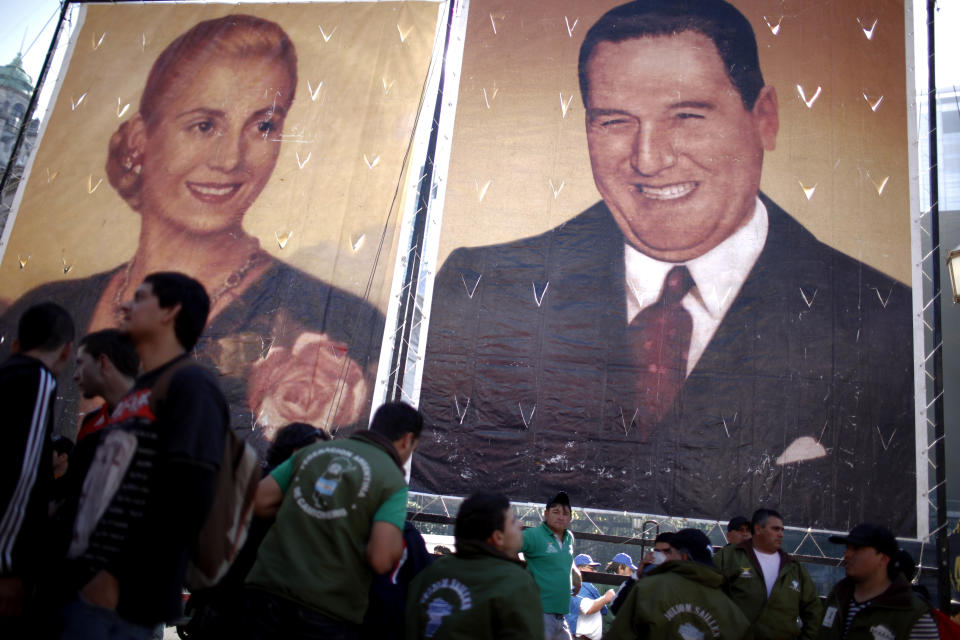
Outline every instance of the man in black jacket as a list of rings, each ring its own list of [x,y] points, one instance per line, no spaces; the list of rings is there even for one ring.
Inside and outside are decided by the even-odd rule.
[[[0,592],[0,637],[22,637],[28,629],[25,614],[34,606],[29,597],[35,588],[42,561],[47,553],[44,543],[48,529],[47,513],[52,479],[52,455],[51,440],[56,379],[69,360],[74,333],[74,322],[64,309],[54,303],[41,303],[30,308],[21,316],[12,356],[0,366],[0,404],[4,412],[3,426],[0,432]]]

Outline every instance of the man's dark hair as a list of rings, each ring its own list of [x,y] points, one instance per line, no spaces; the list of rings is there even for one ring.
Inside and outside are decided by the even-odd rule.
[[[175,318],[174,329],[177,340],[184,349],[188,351],[194,347],[204,329],[210,309],[210,300],[202,284],[185,274],[174,272],[156,272],[145,277],[144,282],[150,284],[161,308],[169,308],[179,304],[180,308]]]
[[[78,348],[83,348],[88,355],[95,360],[104,355],[109,359],[119,373],[127,377],[136,378],[139,370],[139,357],[129,337],[121,333],[116,329],[105,329],[85,335],[80,341]]]
[[[896,580],[898,575],[903,575],[907,582],[911,582],[917,574],[917,566],[911,554],[902,548],[898,548],[894,555],[890,559],[887,568],[888,577],[892,580]]]
[[[744,527],[750,528],[750,521],[746,517],[738,515],[730,519],[727,526],[727,532],[737,531]]]
[[[62,347],[73,340],[75,336],[75,330],[72,318],[64,308],[52,302],[43,302],[30,307],[21,315],[18,325],[17,339],[21,353],[35,350],[46,351],[52,351]]]
[[[550,510],[553,506],[558,505],[565,507],[570,510],[572,509],[568,494],[564,491],[560,491],[546,502],[545,510]]]
[[[782,521],[784,520],[780,513],[772,509],[764,508],[759,508],[753,514],[751,520],[751,531],[755,533],[757,526],[765,526],[770,517],[775,517]]]
[[[423,427],[423,417],[416,409],[401,401],[396,401],[383,404],[375,413],[369,429],[385,436],[392,441],[400,440],[406,433],[413,433],[415,438],[419,438]]]
[[[504,529],[506,512],[510,507],[509,499],[502,494],[478,492],[470,496],[461,503],[460,508],[456,517],[454,534],[457,541],[486,541],[493,532]]]
[[[672,545],[675,534],[674,532],[663,532],[656,535],[654,540],[654,544],[662,542]]]
[[[60,436],[53,439],[51,445],[53,451],[60,455],[65,454],[71,456],[74,450],[74,444],[70,439]]]
[[[320,441],[330,440],[330,435],[310,424],[299,422],[294,422],[287,425],[278,430],[271,445],[266,454],[266,468],[272,470],[288,459],[295,451]]]
[[[671,545],[678,554],[686,555],[690,560],[711,566],[715,566],[712,560],[713,549],[708,538],[702,531],[692,528],[687,528],[679,531],[674,535]]]
[[[638,38],[676,35],[688,31],[703,34],[714,42],[729,79],[738,92],[746,109],[752,110],[764,82],[760,68],[756,40],[751,24],[736,8],[722,0],[636,0],[612,9],[605,14],[590,28],[580,49],[578,69],[582,101],[586,107],[589,89],[588,64],[596,46],[603,42],[618,43]]]

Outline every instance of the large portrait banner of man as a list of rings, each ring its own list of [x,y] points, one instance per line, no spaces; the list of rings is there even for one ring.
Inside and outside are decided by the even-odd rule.
[[[201,280],[211,297],[211,315],[196,355],[219,372],[237,428],[253,428],[269,440],[282,425],[298,420],[328,430],[365,423],[370,409],[402,206],[397,197],[409,156],[437,33],[443,34],[441,5],[435,2],[345,2],[305,4],[154,4],[84,5],[70,45],[70,57],[58,82],[57,97],[7,232],[0,272],[0,295],[9,305],[0,319],[4,348],[9,348],[22,309],[40,300],[57,300],[72,312],[80,333],[116,326],[117,314],[147,273],[176,269]],[[59,431],[72,434],[86,405],[72,384],[63,384]]]
[[[777,508],[796,525],[843,531],[864,520],[882,522],[904,535],[916,535],[915,413],[907,83],[903,3],[890,1],[640,0],[616,8],[617,2],[470,0],[448,177],[419,397],[429,425],[414,459],[412,488],[446,494],[467,494],[479,483],[535,503],[563,488],[579,506],[720,521],[762,506]]]

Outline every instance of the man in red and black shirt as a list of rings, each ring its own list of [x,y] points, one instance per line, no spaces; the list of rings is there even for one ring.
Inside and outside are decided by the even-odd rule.
[[[192,361],[190,353],[206,323],[211,302],[200,283],[182,274],[166,272],[150,274],[136,290],[133,300],[123,304],[119,330],[133,342],[145,372],[114,409],[104,430],[84,485],[68,556],[75,560],[81,574],[79,595],[63,609],[64,639],[105,637],[106,631],[129,638],[149,638],[155,625],[181,616],[181,594],[192,549],[212,503],[216,477],[229,424],[228,405],[211,372]]]

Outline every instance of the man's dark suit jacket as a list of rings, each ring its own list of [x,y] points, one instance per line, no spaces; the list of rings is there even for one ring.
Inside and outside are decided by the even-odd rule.
[[[446,494],[467,494],[480,489],[503,491],[512,499],[538,502],[562,488],[581,506],[721,520],[763,506],[779,508],[792,525],[845,530],[862,521],[880,521],[902,534],[915,533],[914,409],[910,288],[823,244],[763,194],[770,230],[761,255],[669,412],[644,440],[634,419],[634,370],[625,340],[626,310],[623,236],[603,202],[545,234],[501,245],[459,249],[452,254],[436,278],[420,403],[429,425],[414,458],[413,488]],[[792,442],[803,437],[824,447],[826,456],[787,464],[782,457]]]

